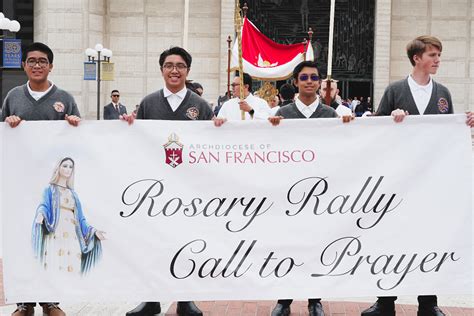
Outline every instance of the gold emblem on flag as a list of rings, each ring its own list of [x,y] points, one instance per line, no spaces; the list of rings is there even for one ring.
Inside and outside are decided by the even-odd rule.
[[[268,102],[270,102],[278,93],[278,89],[276,89],[276,87],[268,81],[266,81],[263,85],[257,92],[258,96],[260,97]]]

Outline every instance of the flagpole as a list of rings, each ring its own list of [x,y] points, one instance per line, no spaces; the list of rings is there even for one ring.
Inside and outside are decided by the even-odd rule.
[[[241,9],[240,10],[239,0],[235,0],[235,26],[237,35],[238,47],[238,65],[240,85],[239,84],[240,96],[240,101],[244,101],[244,87],[243,68],[242,45],[242,38],[241,29],[243,25],[243,23],[242,18],[240,13]],[[241,110],[241,120],[245,120],[245,111]]]
[[[308,46],[308,42],[306,38],[305,38],[303,43],[304,45],[303,60],[306,61],[307,53]]]
[[[232,40],[230,34],[227,39],[228,49],[228,55],[227,72],[227,96],[230,100],[230,71],[231,53],[231,44]]]
[[[309,45],[312,45],[312,41],[313,33],[314,33],[311,27],[309,27],[309,29],[307,33],[308,33],[309,39]]]
[[[329,37],[328,50],[328,55],[327,78],[327,87],[326,91],[325,100],[326,105],[330,106],[331,101],[331,97],[330,92],[331,94],[332,80],[332,64],[333,48],[334,26],[335,4],[335,0],[331,0],[330,15]]]

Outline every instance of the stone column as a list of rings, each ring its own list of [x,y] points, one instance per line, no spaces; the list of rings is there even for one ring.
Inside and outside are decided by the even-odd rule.
[[[220,58],[219,95],[223,95],[227,90],[227,58],[228,54],[227,43],[227,37],[230,35],[233,41],[232,44],[233,46],[235,41],[234,14],[235,4],[234,0],[221,0],[221,17],[220,52]]]
[[[92,46],[97,42],[102,42],[104,6],[104,0],[92,1],[85,1],[65,0],[60,2],[49,0],[34,0],[34,40],[42,42],[50,46],[54,53],[53,70],[49,78],[61,88],[71,93],[75,98],[83,117],[96,117],[96,107],[94,82],[87,83],[83,81],[83,63],[86,59],[84,53],[88,42],[94,42]]]
[[[390,53],[391,43],[390,39],[391,35],[391,0],[377,0],[376,4],[375,21],[375,37],[374,44],[375,42],[374,53],[374,97],[372,101],[374,108],[377,108],[384,91],[389,83],[390,75],[389,68],[390,70]]]

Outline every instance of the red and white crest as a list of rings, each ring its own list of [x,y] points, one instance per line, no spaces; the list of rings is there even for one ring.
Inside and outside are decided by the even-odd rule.
[[[163,145],[166,154],[166,158],[165,162],[172,167],[175,168],[183,162],[182,159],[182,154],[183,146],[184,145],[179,142],[179,137],[174,133],[173,133],[168,137],[168,141],[167,143]]]

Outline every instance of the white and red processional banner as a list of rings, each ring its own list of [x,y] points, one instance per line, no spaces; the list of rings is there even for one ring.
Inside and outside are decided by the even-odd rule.
[[[314,53],[311,43],[299,43],[287,45],[276,43],[259,31],[255,25],[245,17],[242,29],[242,48],[243,68],[244,72],[249,74],[251,77],[266,80],[281,80],[287,78],[292,75],[294,67],[304,60],[314,60]],[[239,63],[238,43],[236,39],[233,48],[231,58],[231,70],[237,70]]]
[[[438,115],[407,118],[397,125],[391,118],[363,118],[344,125],[339,119],[285,120],[277,128],[264,121],[228,122],[218,129],[210,122],[139,121],[131,126],[119,121],[83,121],[76,129],[63,122],[22,122],[16,129],[0,124],[1,154],[1,204],[5,294],[7,302],[32,301],[117,301],[260,299],[394,295],[439,294],[472,294],[473,270],[472,262],[473,240],[472,232],[471,139],[464,115]],[[66,156],[74,160],[74,188],[76,203],[80,202],[82,213],[79,217],[77,203],[74,212],[76,218],[84,218],[89,226],[105,232],[105,238],[87,274],[71,268],[54,268],[69,253],[61,251],[46,254],[60,260],[46,267],[34,254],[32,248],[32,226],[38,209],[54,208],[55,201],[65,202],[67,188],[56,188],[58,200],[47,200],[47,194],[57,162]],[[79,249],[80,233],[67,236],[56,231],[56,239],[73,238],[70,246]],[[60,209],[58,214],[61,219],[72,211]],[[75,220],[69,219],[70,224],[80,226]]]

